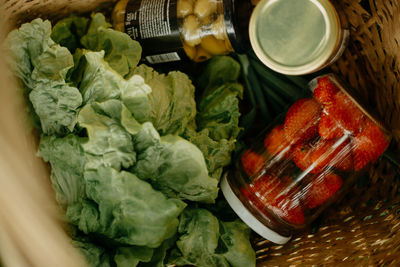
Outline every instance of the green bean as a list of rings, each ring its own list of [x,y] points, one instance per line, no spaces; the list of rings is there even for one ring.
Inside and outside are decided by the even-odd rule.
[[[253,107],[250,112],[249,112],[241,117],[241,123],[240,127],[244,129],[239,133],[238,138],[239,139],[246,134],[249,129],[253,124],[255,120],[257,113],[256,107]]]
[[[271,89],[270,89],[268,85],[264,84],[262,84],[261,87],[265,93],[270,104],[276,113],[279,114],[284,111],[288,103],[281,99],[278,94],[277,94]]]
[[[272,85],[278,88],[289,97],[292,99],[294,98],[297,99],[301,97],[302,93],[301,94],[302,89],[295,86],[288,82],[283,79],[277,74],[267,68],[259,62],[251,58],[250,62],[253,67],[258,74],[265,79]]]
[[[285,77],[298,87],[305,91],[305,92],[309,91],[308,82],[305,78],[298,76],[285,75]]]
[[[257,106],[256,105],[256,102],[254,94],[250,83],[248,79],[248,73],[249,63],[248,59],[246,55],[238,54],[236,54],[239,61],[241,65],[242,73],[243,78],[245,86],[248,89],[246,90],[245,90],[248,95],[248,96],[253,107]]]
[[[260,111],[263,118],[268,121],[271,121],[271,115],[268,110],[267,106],[265,102],[265,97],[263,93],[260,85],[256,75],[251,65],[250,65],[248,69],[248,78],[254,91],[254,94],[259,105]]]

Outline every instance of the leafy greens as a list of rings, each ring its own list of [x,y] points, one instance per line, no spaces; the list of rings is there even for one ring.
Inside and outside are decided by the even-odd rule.
[[[65,218],[76,231],[71,236],[73,245],[81,249],[90,266],[164,266],[168,261],[179,265],[190,264],[198,266],[255,266],[255,256],[248,240],[249,230],[241,221],[221,221],[205,209],[197,208],[198,203],[213,204],[218,195],[218,182],[224,166],[228,166],[238,133],[239,102],[243,89],[237,81],[237,62],[228,56],[216,57],[205,70],[199,88],[204,92],[196,106],[194,85],[186,74],[174,70],[164,75],[145,65],[138,66],[142,51],[140,45],[126,34],[114,31],[103,15],[98,13],[89,18],[72,17],[61,20],[52,28],[50,22],[36,19],[11,32],[4,43],[10,55],[10,67],[20,80],[31,103],[33,115],[39,119],[38,130],[41,134],[38,155],[51,165],[51,179],[57,200],[65,213]]]

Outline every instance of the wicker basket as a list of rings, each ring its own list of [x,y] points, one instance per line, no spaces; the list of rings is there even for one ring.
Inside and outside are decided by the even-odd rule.
[[[387,265],[400,266],[400,204],[398,170],[382,158],[371,169],[367,178],[362,185],[356,185],[346,199],[323,214],[317,224],[297,235],[285,246],[276,246],[264,240],[254,240],[260,266],[304,266],[308,265],[327,266],[376,266]],[[339,11],[344,24],[351,32],[350,44],[342,57],[333,67],[333,71],[342,76],[353,88],[354,92],[371,108],[375,108],[376,112],[387,125],[394,137],[391,146],[392,151],[400,155],[400,0],[333,0]],[[113,5],[116,1],[104,0],[59,0],[55,1],[45,0],[5,0],[2,6],[5,12],[2,17],[12,27],[36,17],[48,18],[54,20],[74,12],[83,13],[98,9],[103,9]],[[28,253],[19,253],[35,266],[54,266],[49,261],[46,265]],[[0,251],[4,251],[4,239],[0,241]],[[62,235],[59,240],[66,239]],[[27,249],[23,245],[20,250]],[[56,251],[56,246],[50,248]],[[0,135],[0,140],[5,137]],[[3,94],[0,100],[4,100]]]

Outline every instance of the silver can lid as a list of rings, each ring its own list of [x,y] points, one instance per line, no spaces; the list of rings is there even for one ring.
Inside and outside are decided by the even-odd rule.
[[[309,73],[318,69],[326,63],[339,43],[341,30],[340,21],[335,9],[328,0],[263,0],[258,3],[251,16],[249,27],[250,42],[256,54],[265,65],[278,72],[290,75],[299,75]]]

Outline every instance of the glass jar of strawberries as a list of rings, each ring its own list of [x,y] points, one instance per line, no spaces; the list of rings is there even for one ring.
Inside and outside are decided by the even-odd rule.
[[[303,228],[312,221],[329,205],[343,196],[361,172],[381,156],[388,146],[390,137],[386,130],[351,97],[333,74],[318,77],[309,83],[313,96],[296,101],[287,112],[265,131],[258,142],[243,152],[234,169],[224,176],[221,187],[226,199],[238,215],[257,233],[273,242],[280,244],[286,243],[294,230]]]

